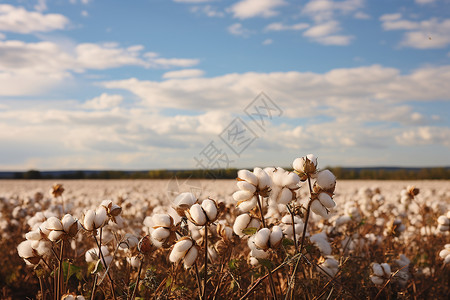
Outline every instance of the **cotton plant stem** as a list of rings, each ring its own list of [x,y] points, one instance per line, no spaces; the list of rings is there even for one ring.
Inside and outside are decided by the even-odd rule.
[[[304,226],[302,236],[299,253],[302,253],[304,245],[305,238],[310,215],[311,207],[313,201],[312,198],[312,193],[313,193],[312,189],[310,176],[308,174],[307,180],[310,193],[310,199],[308,203]],[[287,300],[289,293],[290,290],[294,288],[295,280],[295,276],[302,256],[299,256],[299,257],[296,262],[290,281],[288,285],[288,289],[286,295],[285,300]]]
[[[291,216],[293,232],[293,237],[295,248],[295,252],[297,255],[298,251],[298,248],[296,236],[295,227],[295,222],[294,215],[289,205],[286,205],[287,208]]]
[[[132,295],[130,299],[133,300],[135,297],[136,290],[138,289],[140,278],[141,273],[143,265],[143,263],[141,259],[140,261],[139,269],[138,271],[135,287],[134,287]]]
[[[261,201],[262,196],[258,194],[257,197],[257,202],[260,214],[261,220],[262,223],[264,228],[268,228],[265,221],[262,208],[262,203],[261,205],[262,199]],[[270,268],[267,268],[268,270],[269,283],[272,295],[275,300],[277,300],[277,297],[275,288],[272,275]]]
[[[208,250],[207,246],[208,242],[208,228],[207,223],[204,227],[205,231],[204,250],[205,250],[204,261],[204,274],[203,293],[203,300],[206,300],[207,298],[206,289],[207,283],[208,269],[207,271],[208,255]]]
[[[197,283],[198,287],[199,299],[202,300],[202,294],[201,283],[200,279],[199,272],[197,264],[197,260],[194,264],[195,271],[196,275]]]
[[[101,245],[97,239],[97,238],[94,233],[93,235],[98,248],[101,261],[102,259],[103,265],[106,269],[107,263],[106,265],[106,261],[101,250]],[[116,299],[114,288],[114,286],[113,281],[109,272],[106,273],[108,277],[110,282],[110,286],[111,292],[113,296],[114,299]],[[100,237],[101,239],[101,235],[100,233]]]

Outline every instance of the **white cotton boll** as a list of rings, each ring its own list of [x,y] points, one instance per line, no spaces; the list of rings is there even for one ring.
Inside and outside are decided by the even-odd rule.
[[[284,182],[285,175],[286,171],[282,168],[281,167],[277,167],[273,173],[272,178],[273,185],[280,186],[280,187],[283,186]]]
[[[254,238],[254,242],[257,247],[261,249],[267,249],[268,247],[268,243],[270,236],[270,230],[267,228],[262,228],[255,234]]]
[[[40,240],[36,248],[34,248],[40,256],[41,256],[45,255],[50,254],[52,247],[52,242],[43,240]]]
[[[384,272],[383,269],[380,264],[376,263],[373,263],[372,267],[373,273],[377,276],[382,277],[384,276]]]
[[[184,257],[184,266],[186,269],[192,266],[197,258],[198,254],[198,250],[197,247],[191,247]]]
[[[376,285],[382,285],[384,283],[384,279],[375,275],[371,275],[370,278],[372,282]]]
[[[93,262],[98,260],[99,258],[99,257],[96,250],[95,249],[91,249],[87,251],[86,251],[85,255],[85,259],[87,263]]]
[[[94,222],[95,228],[99,228],[103,226],[107,222],[108,218],[106,209],[102,206],[103,207],[99,207],[95,212],[95,217]]]
[[[330,258],[327,258],[323,264],[327,267],[333,269],[338,269],[339,265],[338,261],[332,257],[328,257]]]
[[[264,259],[268,257],[269,255],[269,253],[261,249],[256,245],[254,241],[256,236],[255,235],[251,237],[250,237],[248,241],[248,245],[251,251],[250,250],[250,255],[256,258],[260,259]]]
[[[278,198],[278,202],[285,205],[289,203],[292,199],[292,191],[287,188],[283,188],[280,193]]]
[[[250,183],[246,181],[238,181],[237,184],[238,188],[243,191],[247,191],[253,194],[256,190],[256,187]]]
[[[140,264],[140,260],[138,256],[134,256],[129,259],[129,261],[130,265],[134,268],[139,268]]]
[[[217,212],[217,207],[216,202],[210,199],[207,199],[202,202],[201,206],[206,214],[208,218],[209,221],[213,221],[216,220],[218,211]]]
[[[389,264],[385,263],[382,263],[380,264],[383,269],[385,274],[389,276],[391,272],[391,268]]]
[[[450,225],[450,219],[443,215],[441,215],[438,219],[437,221],[438,223],[444,225],[448,225],[446,226]]]
[[[112,205],[112,200],[106,199],[108,200],[103,200],[100,205],[106,207],[108,207],[111,203]]]
[[[123,217],[120,215],[119,215],[115,217],[115,222],[117,225],[117,227],[121,229],[125,227],[125,223]]]
[[[249,261],[252,266],[259,266],[260,264],[258,259],[252,256],[250,256]]]
[[[165,214],[154,214],[152,217],[153,225],[152,227],[156,226],[169,227],[171,226],[171,220],[169,215]]]
[[[313,235],[310,237],[310,241],[314,243],[319,249],[322,254],[325,255],[330,255],[332,251],[332,249],[330,243],[328,242],[326,237],[324,233],[320,233],[318,234]]]
[[[267,173],[262,169],[258,167],[256,167],[253,172],[258,179],[258,188],[262,190],[270,186],[271,184],[271,179]]]
[[[347,215],[343,215],[345,216],[339,216],[335,221],[335,226],[338,227],[351,221],[351,217]]]
[[[56,231],[54,230],[50,232],[48,236],[48,239],[54,242],[58,241],[62,236],[65,233],[62,231]]]
[[[35,256],[33,250],[32,246],[31,248],[31,243],[29,240],[25,240],[18,245],[17,248],[18,253],[21,258],[30,258]]]
[[[239,170],[237,176],[238,174],[238,178],[248,182],[256,187],[258,184],[258,180],[257,176],[248,170],[242,169],[244,170]]]
[[[95,222],[94,224],[95,218],[95,212],[92,210],[88,210],[85,214],[83,222],[84,228],[89,231],[91,231],[95,229]]]
[[[46,228],[49,230],[63,230],[63,226],[61,222],[58,218],[54,217],[50,217],[46,222],[47,224]]]
[[[280,226],[274,226],[272,227],[272,231],[270,234],[270,238],[269,243],[270,241],[270,247],[274,248],[278,246],[281,242],[283,238],[283,232]]]
[[[303,157],[299,157],[294,160],[292,164],[294,170],[295,170],[300,173],[304,173],[305,161]]]
[[[443,263],[445,264],[443,265],[446,265],[450,263],[450,255],[447,255],[445,258]]]
[[[40,240],[42,238],[41,234],[39,230],[34,230],[36,231],[31,231],[25,234],[25,238],[28,240]]]
[[[439,252],[439,256],[443,259],[447,256],[450,255],[450,249],[444,249]]]
[[[241,231],[247,227],[251,219],[250,215],[246,214],[241,214],[236,218],[234,223],[233,226],[233,230],[235,234],[242,237],[245,234]]]
[[[259,229],[261,225],[261,221],[259,219],[255,218],[251,218],[250,222],[247,227],[249,228],[252,227],[250,228],[255,228]]]
[[[186,205],[189,207],[193,205],[197,200],[194,194],[193,194],[189,192],[185,192],[180,194],[175,198],[174,202],[175,206]]]
[[[178,252],[182,252],[182,253],[186,252],[189,248],[193,246],[193,241],[190,239],[182,239],[178,241],[177,241],[173,249]]]
[[[238,202],[242,201],[246,201],[252,198],[254,194],[249,191],[245,190],[242,190],[234,192],[232,196],[234,200]]]
[[[334,174],[331,171],[327,170],[321,170],[317,175],[316,180],[316,184],[322,188],[325,189],[332,189],[335,187],[336,183],[336,178]]]
[[[62,218],[61,222],[63,226],[63,230],[66,232],[69,232],[73,224],[74,224],[78,221],[72,216],[73,215],[67,214]]]
[[[327,216],[327,212],[326,208],[322,205],[320,201],[316,200],[314,200],[311,205],[311,209],[315,214],[319,215],[324,218],[328,217]]]
[[[188,212],[190,216],[196,225],[201,226],[206,224],[207,220],[206,215],[202,208],[200,204],[196,203],[197,204],[192,205]]]
[[[328,208],[332,208],[336,206],[336,204],[330,196],[326,193],[322,193],[324,192],[320,193],[319,192],[318,198],[322,205]]]
[[[152,231],[151,235],[153,239],[158,240],[156,241],[162,242],[167,238],[170,236],[170,230],[167,229],[163,227],[160,227]]]
[[[283,178],[283,186],[287,187],[291,189],[294,189],[298,187],[297,185],[300,181],[300,178],[296,173],[292,172],[286,172],[286,173]]]
[[[257,200],[255,196],[247,201],[245,201],[239,204],[238,207],[239,208],[241,212],[247,212],[253,209],[257,204]]]

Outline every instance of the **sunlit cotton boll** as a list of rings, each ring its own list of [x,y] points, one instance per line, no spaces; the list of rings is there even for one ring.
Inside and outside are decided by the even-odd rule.
[[[327,170],[323,170],[319,172],[318,171],[316,179],[316,183],[321,189],[329,191],[329,190],[333,191],[336,185],[336,178],[334,174],[331,171]]]
[[[206,214],[202,208],[200,204],[197,203],[193,205],[184,213],[186,213],[186,217],[197,226],[201,226],[205,225],[207,221],[207,217]]]
[[[450,244],[446,244],[444,247],[444,249],[439,252],[439,256],[444,260],[444,265],[450,264]]]
[[[322,192],[323,193],[319,193],[318,198],[318,199],[321,203],[325,207],[330,209],[336,206],[336,204],[330,196],[326,193]]]
[[[242,169],[244,170],[239,170],[237,176],[238,174],[238,180],[245,181],[251,184],[256,187],[258,186],[258,177],[253,173],[248,170]]]
[[[169,260],[173,263],[177,263],[184,259],[184,267],[187,268],[191,267],[195,262],[198,255],[198,250],[194,242],[190,238],[184,237],[176,242],[169,256]]]
[[[32,265],[39,263],[40,259],[36,252],[31,246],[31,241],[27,240],[26,240],[22,242],[17,246],[18,255],[23,259],[24,259],[27,264]]]
[[[201,206],[203,210],[206,214],[207,218],[209,222],[214,222],[217,218],[218,214],[218,210],[217,205],[215,201],[210,199],[206,199],[202,202]]]
[[[255,241],[256,235],[252,235],[248,240],[248,245],[251,251],[250,252],[250,256],[259,259],[265,259],[269,257],[269,253],[263,249],[259,247],[255,244]]]
[[[280,227],[282,228],[284,235],[288,238],[292,240],[293,240],[293,237],[294,229],[292,225],[292,218],[290,214],[286,214],[281,220]],[[302,236],[304,227],[304,224],[301,218],[297,216],[294,216],[295,232],[295,233],[297,240]]]
[[[323,232],[312,235],[310,238],[310,241],[314,243],[319,249],[322,254],[322,255],[326,256],[327,255],[331,255],[332,249],[330,243],[328,242],[328,238],[324,231]]]
[[[269,188],[271,184],[271,179],[267,173],[262,169],[258,167],[256,167],[253,172],[256,177],[257,177],[258,181],[258,186],[259,190],[263,190]]]
[[[246,234],[242,231],[248,228],[252,228],[259,229],[261,225],[260,221],[256,218],[251,217],[249,214],[240,214],[236,219],[233,226],[233,230],[235,234],[241,237],[245,236]]]
[[[176,212],[182,217],[186,216],[185,215],[184,211],[192,206],[193,204],[197,202],[197,199],[194,194],[193,194],[189,192],[185,192],[180,194],[174,199],[173,203],[173,207]]]
[[[437,220],[438,226],[439,231],[444,232],[450,231],[450,218],[447,218],[449,217],[445,215],[441,215]],[[450,212],[447,214],[448,216],[450,213]]]
[[[311,174],[315,172],[317,167],[317,158],[312,154],[308,154],[308,155],[298,158],[294,160],[292,165],[294,170],[301,174]],[[302,178],[304,181],[306,178],[305,179]]]
[[[85,259],[87,263],[94,262],[100,259],[100,255],[98,249],[99,248],[93,248],[86,251],[85,255]],[[108,255],[109,257],[109,251],[107,247],[105,246],[101,246],[101,250],[102,254],[105,258],[105,260]]]
[[[328,212],[326,208],[322,204],[319,200],[314,200],[311,204],[311,209],[315,214],[319,215],[325,219],[328,217]]]
[[[379,264],[377,263],[373,263],[372,265],[372,269],[373,275],[370,276],[371,281],[376,285],[379,285],[383,284],[385,280],[389,278],[391,274],[391,269],[389,265],[390,264],[384,263]]]
[[[320,273],[321,271],[321,273],[329,276],[334,277],[338,271],[339,265],[338,261],[333,257],[331,256],[327,256],[326,255],[325,260],[322,264],[320,264],[318,268],[317,268]]]
[[[237,207],[238,207],[241,212],[248,212],[257,206],[257,200],[256,196],[252,196],[251,198],[245,201],[240,202]]]

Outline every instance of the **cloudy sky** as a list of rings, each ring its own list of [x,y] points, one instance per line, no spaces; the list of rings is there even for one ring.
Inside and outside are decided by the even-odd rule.
[[[0,170],[111,169],[128,169],[278,166],[288,166],[295,157],[313,153],[319,157],[319,164],[334,166],[450,166],[450,0],[239,0],[18,0],[0,2]]]

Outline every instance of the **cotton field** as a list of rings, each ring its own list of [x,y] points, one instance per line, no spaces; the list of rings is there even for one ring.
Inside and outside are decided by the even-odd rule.
[[[236,175],[237,180],[198,180],[173,178],[169,180],[120,180],[0,181],[0,243],[4,258],[0,264],[1,299],[171,299],[446,299],[450,296],[450,181],[342,181],[327,170],[322,170],[315,156],[309,155],[293,160],[293,172],[273,167],[239,171]]]

